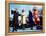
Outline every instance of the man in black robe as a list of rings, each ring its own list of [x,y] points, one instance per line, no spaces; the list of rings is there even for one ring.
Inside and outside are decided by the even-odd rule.
[[[32,31],[33,29],[34,24],[33,20],[33,16],[31,11],[29,9],[29,25],[31,29]]]
[[[15,29],[16,32],[19,26],[18,19],[19,14],[17,10],[17,8],[14,12],[13,10],[14,17],[13,15],[13,33]]]

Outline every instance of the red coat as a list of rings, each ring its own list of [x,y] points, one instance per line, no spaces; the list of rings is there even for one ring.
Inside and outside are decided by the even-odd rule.
[[[37,14],[34,13],[36,12],[33,13],[34,19],[34,21],[35,25],[39,25],[40,23],[40,19],[37,12]]]

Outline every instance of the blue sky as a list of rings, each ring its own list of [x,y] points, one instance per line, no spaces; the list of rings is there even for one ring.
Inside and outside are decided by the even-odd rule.
[[[31,5],[24,5],[14,4],[10,4],[10,9],[12,10],[17,8],[20,14],[22,11],[22,9],[25,9],[25,13],[26,11],[28,15],[28,11],[34,7]]]
[[[34,7],[33,5],[27,5],[15,4],[10,4],[10,16],[14,16],[12,15],[11,14],[11,10],[15,10],[17,8],[20,14],[22,13],[22,9],[25,9],[26,14],[28,15],[29,14],[29,10],[31,10],[31,12]],[[42,9],[42,6],[36,6],[38,10],[39,8],[39,10]]]

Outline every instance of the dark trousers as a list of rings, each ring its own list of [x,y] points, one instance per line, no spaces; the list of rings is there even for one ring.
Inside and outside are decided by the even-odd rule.
[[[19,26],[18,19],[16,21],[14,18],[13,23],[13,33],[15,29],[16,32]]]
[[[22,24],[22,28],[24,31],[25,27],[25,24]]]
[[[30,20],[29,23],[29,27],[30,25],[31,30],[33,30],[34,22]]]

